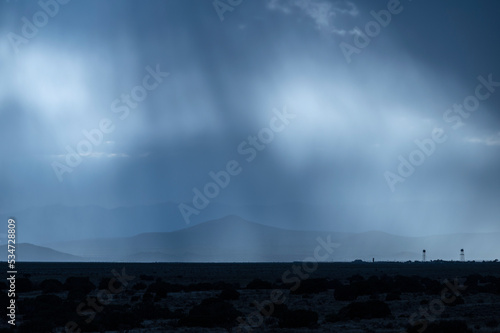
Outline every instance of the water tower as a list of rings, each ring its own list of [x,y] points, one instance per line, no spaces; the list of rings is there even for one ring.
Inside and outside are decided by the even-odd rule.
[[[422,261],[425,262],[426,260],[426,250],[424,249],[422,253]]]
[[[461,262],[465,262],[465,258],[464,249],[461,249],[460,252],[460,260]]]

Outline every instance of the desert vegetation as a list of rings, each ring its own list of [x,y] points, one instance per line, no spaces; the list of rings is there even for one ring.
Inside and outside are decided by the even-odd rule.
[[[347,332],[356,330],[413,333],[425,328],[424,332],[499,332],[500,324],[497,318],[500,308],[500,272],[488,269],[489,274],[469,272],[455,279],[443,279],[427,274],[389,274],[381,270],[358,269],[356,274],[324,277],[320,269],[318,276],[302,280],[296,289],[292,283],[285,283],[277,276],[273,279],[270,273],[242,276],[240,280],[216,281],[198,276],[186,266],[182,274],[173,277],[153,269],[154,265],[142,267],[150,267],[147,273],[135,275],[127,286],[114,280],[114,286],[119,292],[110,296],[103,296],[113,279],[113,275],[103,276],[94,271],[63,278],[56,276],[42,278],[28,274],[18,280],[18,312],[20,316],[17,332],[65,332],[64,327],[71,321],[83,332],[112,332],[196,331],[202,328],[208,331],[249,331],[270,330],[286,332],[300,330]],[[286,296],[286,302],[269,304],[269,296],[276,289]],[[5,294],[6,284],[0,283],[3,304],[8,300]],[[420,314],[422,308],[427,309],[433,320],[427,320]],[[444,297],[453,301],[439,303]],[[210,265],[205,265],[205,269],[210,272]],[[1,330],[8,332],[5,326]]]

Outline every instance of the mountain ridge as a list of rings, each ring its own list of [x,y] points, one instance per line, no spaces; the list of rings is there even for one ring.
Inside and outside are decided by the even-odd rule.
[[[83,240],[48,244],[44,245],[62,252],[102,261],[111,260],[123,261],[132,258],[141,258],[141,261],[147,261],[147,253],[152,256],[151,261],[232,261],[299,261],[311,256],[319,243],[318,238],[326,240],[329,236],[331,241],[340,244],[328,260],[348,261],[358,259],[369,261],[373,258],[380,260],[418,260],[422,249],[427,248],[428,259],[458,259],[459,248],[467,248],[467,253],[478,259],[494,259],[500,256],[500,249],[495,240],[500,238],[500,233],[468,234],[464,233],[423,237],[414,237],[400,236],[380,231],[370,231],[358,233],[343,233],[308,231],[301,231],[278,228],[247,220],[235,215],[229,215],[224,217],[206,222],[176,231],[143,233],[131,237]],[[409,257],[404,257],[405,252]]]
[[[84,261],[84,258],[59,251],[55,250],[51,248],[37,245],[29,243],[20,243],[16,245],[15,250],[16,261],[28,262],[32,261],[63,262]],[[3,253],[7,253],[8,244],[2,244],[0,247]]]

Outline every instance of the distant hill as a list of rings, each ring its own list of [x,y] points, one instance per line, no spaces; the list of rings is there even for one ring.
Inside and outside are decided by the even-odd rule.
[[[230,262],[258,262],[301,261],[313,255],[318,243],[318,237],[324,240],[328,237],[340,246],[326,259],[332,261],[351,261],[357,259],[368,261],[374,260],[420,260],[422,248],[427,250],[427,259],[458,260],[460,248],[466,248],[466,258],[483,259],[492,260],[500,257],[500,233],[478,234],[459,234],[424,237],[404,237],[376,231],[360,233],[337,233],[314,231],[302,231],[282,229],[247,221],[237,216],[231,215],[177,231],[154,233],[144,233],[132,237],[95,239],[67,242],[52,243],[46,245],[59,251],[99,261],[115,261]]]
[[[9,215],[0,214],[0,219],[6,220],[13,215],[20,223],[16,226],[21,242],[38,243],[42,240],[47,243],[87,239],[96,237],[111,238],[131,237],[141,233],[152,232],[169,232],[179,230],[231,214],[279,228],[300,229],[320,230],[326,230],[325,225],[331,225],[330,217],[326,218],[321,213],[325,208],[301,204],[286,204],[266,206],[262,205],[233,206],[216,203],[212,203],[198,216],[193,215],[188,225],[179,210],[177,203],[165,202],[156,204],[121,207],[110,209],[97,206],[89,206],[73,207],[62,205],[53,205],[41,207],[34,207],[15,212],[9,212]],[[338,218],[334,228],[342,229]]]
[[[54,250],[50,248],[35,245],[28,243],[21,243],[16,245],[15,251],[16,261],[19,262],[23,261],[24,262],[34,261],[41,262],[70,262],[81,261],[84,259],[78,256],[72,255]],[[7,257],[7,245],[0,245],[1,252],[6,254],[5,257]]]
[[[301,203],[286,203],[271,205],[226,205],[214,202],[209,205],[201,214],[192,216],[189,225],[184,221],[178,207],[178,203],[168,202],[146,205],[120,207],[109,209],[97,206],[70,207],[63,205],[55,205],[31,208],[6,214],[0,214],[0,219],[6,220],[13,215],[19,222],[16,227],[19,242],[38,244],[98,238],[124,238],[150,232],[170,232],[180,230],[228,215],[235,215],[250,221],[257,221],[265,225],[283,229],[329,231],[349,233],[355,230],[366,230],[375,229],[397,234],[420,234],[424,233],[432,234],[446,230],[491,230],[491,216],[500,216],[500,207],[494,199],[490,201],[479,200],[462,204],[458,202],[396,202],[367,204],[339,203],[331,205],[316,205]],[[5,239],[6,235],[0,233],[0,239]]]
[[[285,230],[247,221],[237,216],[228,216],[221,219],[211,221],[177,231],[160,233],[145,233],[132,237],[123,238],[86,240],[49,244],[50,247],[66,252],[79,255],[96,260],[113,260],[136,259],[140,261],[193,261],[281,261],[300,260],[312,255],[317,244],[316,237],[325,236],[323,232]],[[152,258],[148,259],[146,253],[152,254]],[[336,234],[337,239],[344,234]]]

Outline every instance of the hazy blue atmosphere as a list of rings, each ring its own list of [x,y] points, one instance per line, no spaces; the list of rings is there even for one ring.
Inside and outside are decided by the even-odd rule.
[[[18,241],[41,245],[90,238],[130,237],[145,232],[171,232],[229,215],[281,229],[359,233],[375,231],[410,237],[463,233],[500,233],[500,48],[497,37],[500,27],[500,3],[496,1],[335,1],[331,0],[133,1],[0,1],[0,214],[3,220],[14,215],[18,221]],[[232,231],[237,239],[252,246],[247,233]],[[410,251],[418,253],[424,246],[417,242]],[[491,258],[500,256],[498,245]],[[5,244],[6,228],[0,233]]]

